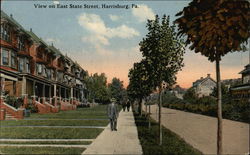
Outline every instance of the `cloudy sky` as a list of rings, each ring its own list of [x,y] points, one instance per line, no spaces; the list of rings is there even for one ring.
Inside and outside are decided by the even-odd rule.
[[[164,14],[169,15],[172,22],[175,18],[175,14],[188,4],[190,1],[158,1],[154,2],[146,1],[92,1],[72,1],[68,2],[64,1],[2,1],[1,9],[8,14],[13,14],[13,17],[28,31],[31,27],[34,32],[45,41],[50,44],[52,43],[64,53],[76,60],[80,65],[90,73],[103,72],[107,75],[109,82],[113,77],[117,77],[124,81],[125,86],[128,82],[128,70],[132,67],[134,62],[139,62],[142,58],[138,45],[147,32],[145,25],[147,19],[153,19],[156,13],[161,16]],[[206,76],[209,72],[215,80],[215,64],[210,62],[204,57],[191,51],[187,47],[184,59],[185,66],[178,74],[177,83],[183,87],[187,88],[191,86],[193,81]],[[229,54],[223,58],[221,65],[222,79],[235,78],[240,78],[239,73],[249,61],[248,52],[237,52]],[[100,8],[93,9],[75,8],[48,8],[49,5],[58,5],[56,4],[65,5],[99,5]],[[101,8],[102,4],[111,5],[129,5],[128,9],[123,8],[117,9],[108,9]],[[35,8],[35,4],[47,5],[47,8]],[[132,4],[136,4],[139,8],[131,8]]]

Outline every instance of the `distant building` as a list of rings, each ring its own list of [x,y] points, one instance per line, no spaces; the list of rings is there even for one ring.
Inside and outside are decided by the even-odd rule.
[[[209,75],[208,73],[206,78],[201,77],[200,79],[195,81],[194,83],[193,81],[193,84],[192,89],[193,87],[195,91],[199,98],[200,97],[205,96],[209,96],[213,91],[213,90],[216,86],[216,82],[211,78],[210,73]]]
[[[249,64],[247,65],[246,65],[244,70],[243,70],[238,74],[242,74],[242,84],[236,86],[231,88],[231,92],[233,99],[238,100],[245,100],[245,99],[249,101],[250,103],[250,64]]]
[[[221,81],[224,86],[225,84],[225,88],[226,86],[229,90],[232,86],[233,87],[242,83],[242,78],[238,78],[234,79],[226,79]]]
[[[187,90],[183,88],[178,85],[176,85],[172,90],[171,92],[178,98],[183,99],[183,95],[184,95],[186,91]]]

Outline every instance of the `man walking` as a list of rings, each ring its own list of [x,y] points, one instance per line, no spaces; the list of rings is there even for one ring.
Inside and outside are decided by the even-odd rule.
[[[111,131],[115,130],[116,132],[117,130],[117,119],[119,114],[118,113],[118,106],[116,104],[116,99],[114,98],[111,99],[111,104],[108,105],[108,116],[110,120],[111,127]]]

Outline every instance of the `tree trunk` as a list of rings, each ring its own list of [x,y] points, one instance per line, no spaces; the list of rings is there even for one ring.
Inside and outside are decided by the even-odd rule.
[[[162,100],[162,88],[160,88],[159,91],[159,97],[158,101],[160,102],[158,103],[159,109],[159,116],[158,114],[159,120],[159,144],[161,147],[162,143],[162,127],[161,114]]]
[[[150,116],[151,112],[150,105],[148,105],[149,107],[148,120],[148,127],[150,130],[151,126]]]
[[[218,106],[217,110],[218,120],[217,137],[217,153],[218,155],[222,155],[222,98],[221,87],[220,66],[220,61],[218,56],[217,55],[216,62],[216,70],[217,86],[217,102]]]
[[[142,116],[142,99],[139,99],[139,103],[138,110],[140,116]]]

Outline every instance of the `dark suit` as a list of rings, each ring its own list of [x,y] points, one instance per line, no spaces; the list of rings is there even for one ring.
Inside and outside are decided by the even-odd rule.
[[[117,119],[119,114],[118,111],[118,106],[116,104],[112,104],[112,103],[108,105],[108,116],[110,120],[111,128],[111,130],[116,130],[117,128]]]

